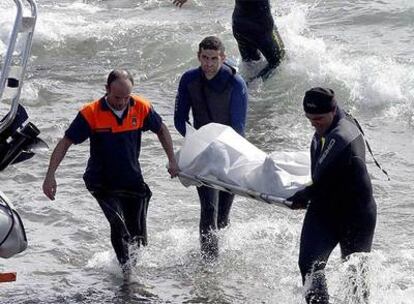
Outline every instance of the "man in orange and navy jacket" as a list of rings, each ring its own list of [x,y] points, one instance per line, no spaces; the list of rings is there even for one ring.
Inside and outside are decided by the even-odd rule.
[[[129,259],[129,245],[147,245],[146,215],[151,192],[145,182],[141,173],[139,158],[142,132],[149,130],[157,134],[159,140],[168,157],[169,163],[168,170],[172,178],[176,176],[179,170],[175,159],[171,137],[167,128],[149,102],[142,97],[131,95],[132,88],[134,83],[131,74],[125,70],[113,70],[108,77],[106,87],[107,94],[100,99],[87,104],[82,108],[57,145],[52,154],[48,170],[43,185],[43,191],[48,198],[54,201],[57,187],[55,173],[70,146],[74,144],[79,144],[90,138],[90,155],[84,176],[84,180],[87,188],[98,202],[110,224],[111,230],[111,241],[119,262],[124,270],[128,270],[130,266]]]

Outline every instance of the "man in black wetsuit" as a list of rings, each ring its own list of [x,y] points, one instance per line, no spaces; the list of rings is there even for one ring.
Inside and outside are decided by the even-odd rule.
[[[235,6],[232,17],[232,23],[233,35],[237,41],[240,54],[243,62],[249,62],[261,60],[261,53],[267,61],[267,65],[255,75],[245,80],[248,82],[258,78],[265,80],[270,77],[272,73],[277,67],[283,58],[285,53],[283,43],[275,25],[274,20],[271,13],[269,0],[235,0]],[[188,0],[172,0],[175,5],[180,7]]]
[[[330,303],[324,273],[324,269],[330,254],[335,247],[339,243],[343,260],[355,252],[370,252],[376,223],[376,205],[372,193],[372,188],[365,162],[365,146],[363,137],[358,128],[350,118],[336,103],[334,93],[331,89],[314,88],[306,92],[303,102],[304,112],[316,131],[311,144],[311,162],[312,184],[304,189],[299,191],[288,200],[292,202],[292,209],[308,209],[303,224],[300,244],[299,265],[302,276],[303,283],[309,286],[305,294],[307,303]],[[368,291],[365,285],[357,294],[363,294],[366,300],[368,296]]]

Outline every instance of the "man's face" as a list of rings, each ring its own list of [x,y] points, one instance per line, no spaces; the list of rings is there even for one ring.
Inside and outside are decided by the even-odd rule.
[[[130,96],[132,89],[132,84],[129,80],[125,79],[118,79],[111,83],[110,86],[106,86],[107,96],[107,100],[110,105],[116,110],[121,110],[125,109],[128,104]]]
[[[318,135],[323,136],[330,127],[333,121],[336,112],[336,108],[334,111],[322,114],[315,114],[305,113],[305,115],[308,119]]]
[[[202,71],[203,71],[207,79],[211,79],[217,74],[221,67],[225,59],[225,55],[222,51],[218,50],[202,49],[201,50],[198,54],[198,58],[200,62]]]

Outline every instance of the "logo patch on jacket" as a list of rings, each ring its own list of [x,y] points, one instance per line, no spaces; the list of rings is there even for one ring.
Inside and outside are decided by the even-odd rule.
[[[319,159],[319,164],[321,164],[325,159],[334,146],[336,142],[336,141],[334,138],[329,141],[328,145],[323,153]]]
[[[137,122],[137,118],[138,117],[134,116],[132,118],[132,126],[135,127],[137,126],[138,120]]]

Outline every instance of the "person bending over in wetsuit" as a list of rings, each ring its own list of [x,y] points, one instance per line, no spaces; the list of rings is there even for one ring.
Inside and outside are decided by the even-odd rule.
[[[285,54],[283,42],[275,25],[271,12],[270,0],[235,0],[235,5],[232,17],[232,24],[233,34],[237,42],[240,54],[243,62],[250,62],[259,61],[262,54],[267,61],[267,65],[255,75],[246,80],[248,83],[258,78],[265,80],[269,78],[280,63]],[[173,0],[174,4],[180,7],[188,0]]]
[[[371,183],[365,163],[365,149],[364,138],[352,119],[336,104],[334,92],[330,89],[320,88],[314,88],[306,92],[303,102],[305,114],[316,131],[313,137],[311,145],[311,164],[312,184],[289,198],[293,209],[302,209],[307,208],[302,230],[300,244],[299,265],[302,276],[303,283],[310,288],[305,292],[306,303],[330,303],[324,273],[324,269],[330,254],[339,242],[343,259],[356,252],[370,252],[376,223],[376,204],[373,197]],[[368,289],[363,283],[362,289],[357,294],[364,294],[364,304],[368,297]]]

